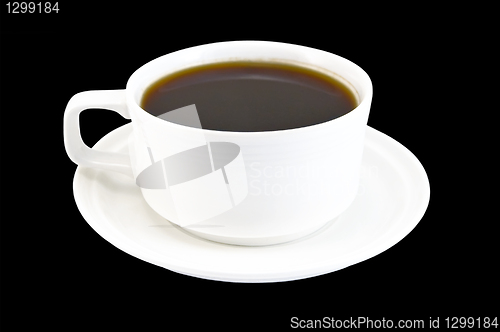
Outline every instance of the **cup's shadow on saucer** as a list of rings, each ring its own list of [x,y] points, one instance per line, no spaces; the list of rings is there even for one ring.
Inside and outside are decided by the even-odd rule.
[[[200,237],[197,235],[192,233],[187,229],[206,228],[214,228],[225,227],[222,225],[194,225],[183,227],[177,225],[172,223],[165,219],[170,224],[150,225],[148,227],[165,228],[174,228],[179,231],[189,236],[201,241],[205,241],[212,244],[216,244],[226,246],[243,247],[248,248],[257,247],[277,247],[289,245],[309,239],[318,235],[323,232],[327,229],[339,219],[342,215],[336,217],[329,221],[318,229],[309,234],[303,236],[297,239],[292,240],[279,243],[263,245],[242,245],[225,243],[214,241]]]

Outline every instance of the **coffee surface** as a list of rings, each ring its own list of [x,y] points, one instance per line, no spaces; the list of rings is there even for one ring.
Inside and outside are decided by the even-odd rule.
[[[159,116],[173,110],[194,104],[198,113],[202,128],[223,131],[239,131],[246,132],[282,130],[303,127],[321,123],[337,118],[351,111],[357,106],[356,98],[348,88],[332,77],[314,70],[289,64],[266,62],[236,61],[203,65],[186,69],[167,76],[152,84],[145,92],[141,101],[141,107],[152,115]]]

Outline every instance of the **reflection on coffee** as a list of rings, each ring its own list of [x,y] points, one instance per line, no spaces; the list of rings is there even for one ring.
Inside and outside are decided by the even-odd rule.
[[[308,68],[283,63],[244,61],[236,61],[202,65],[179,71],[163,78],[148,87],[143,96],[141,103],[142,108],[153,115],[158,116],[179,108],[195,104],[202,128],[211,130],[252,132],[257,131],[270,131],[297,128],[318,124],[337,118],[353,110],[357,105],[356,98],[352,91],[333,77]]]

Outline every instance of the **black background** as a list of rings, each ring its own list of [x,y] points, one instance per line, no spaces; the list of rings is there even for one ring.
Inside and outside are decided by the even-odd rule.
[[[437,13],[409,16],[407,10],[392,8],[307,4],[284,4],[276,8],[267,3],[243,3],[199,5],[194,3],[157,5],[161,2],[83,2],[59,3],[59,14],[7,14],[6,1],[1,2],[1,241],[2,323],[66,330],[80,326],[116,328],[124,326],[143,330],[154,326],[165,330],[175,327],[225,327],[281,330],[289,328],[291,316],[306,319],[365,317],[372,319],[418,319],[441,318],[442,327],[447,316],[498,316],[498,247],[489,228],[494,221],[461,202],[465,195],[475,195],[460,185],[472,181],[455,155],[462,138],[450,138],[448,130],[454,121],[443,122],[443,118],[452,112],[441,92],[446,84],[447,48],[450,44],[450,32],[433,28]],[[184,276],[142,261],[119,250],[98,235],[85,221],[76,207],[72,191],[72,180],[76,167],[66,155],[63,144],[62,121],[66,103],[75,93],[86,90],[124,88],[129,76],[143,64],[162,55],[191,46],[227,40],[269,40],[309,46],[338,54],[361,66],[371,77],[374,87],[374,97],[368,125],[398,140],[417,156],[427,171],[431,186],[431,200],[425,215],[415,229],[399,243],[376,257],[334,273],[292,282],[261,284],[224,283]],[[114,112],[90,110],[81,114],[82,137],[90,147],[111,130],[128,122]]]

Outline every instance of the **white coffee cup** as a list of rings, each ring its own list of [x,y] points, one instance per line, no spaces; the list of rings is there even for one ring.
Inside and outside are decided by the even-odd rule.
[[[264,41],[230,41],[197,46],[164,55],[144,65],[132,74],[124,90],[85,91],[77,94],[69,100],[64,117],[64,135],[66,150],[70,158],[78,165],[123,173],[134,178],[151,208],[169,221],[202,238],[228,244],[247,245],[268,245],[290,241],[312,233],[339,215],[349,207],[357,194],[365,131],[372,97],[372,85],[369,77],[359,66],[337,55],[304,46]],[[333,76],[342,81],[357,96],[358,106],[349,113],[328,122],[294,129],[257,132],[236,132],[207,130],[195,125],[189,126],[151,115],[139,106],[144,91],[152,84],[168,74],[200,64],[232,61],[237,59],[282,62],[304,66]],[[129,140],[129,155],[94,150],[85,145],[79,131],[79,112],[91,108],[111,109],[132,121],[132,133]],[[186,105],[183,109],[177,110],[196,122],[196,105]]]

